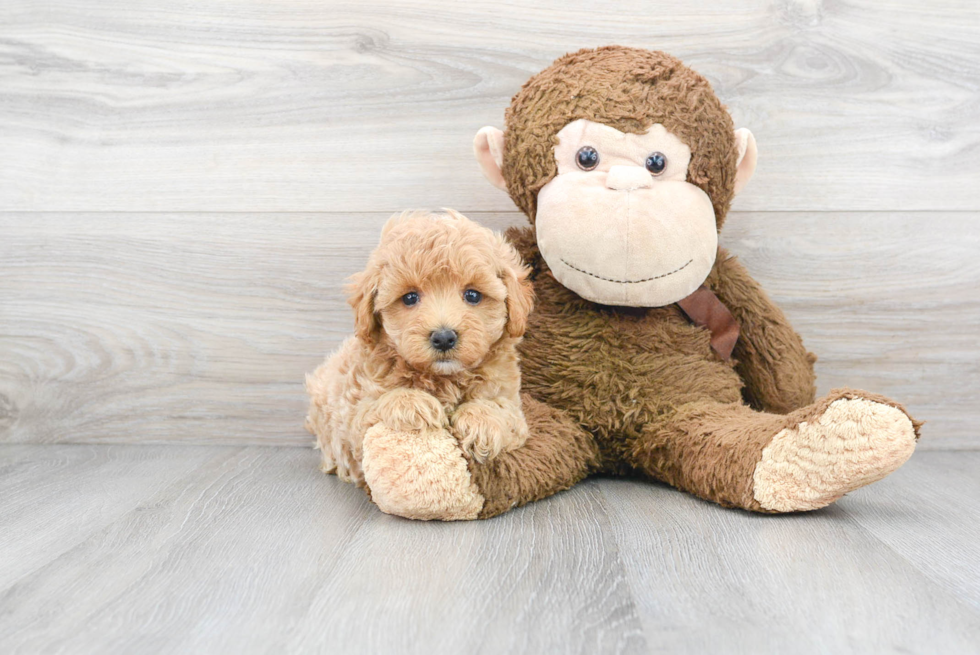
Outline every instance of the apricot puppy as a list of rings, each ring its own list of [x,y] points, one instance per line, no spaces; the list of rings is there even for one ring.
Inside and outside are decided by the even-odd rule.
[[[519,255],[501,236],[448,209],[445,214],[408,212],[392,217],[383,228],[379,245],[362,273],[353,276],[348,299],[355,312],[355,332],[305,380],[311,403],[305,427],[316,436],[322,455],[322,470],[365,487],[361,464],[364,433],[379,424],[396,431],[447,430],[457,439],[467,456],[481,462],[523,445],[528,435],[519,397],[520,375],[516,345],[522,339],[534,295]]]

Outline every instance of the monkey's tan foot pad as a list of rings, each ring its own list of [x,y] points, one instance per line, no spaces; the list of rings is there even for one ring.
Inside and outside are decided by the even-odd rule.
[[[370,490],[372,499],[384,513],[420,520],[475,520],[483,506],[484,499],[473,482],[461,449],[456,439],[446,430],[394,431],[380,423],[368,430],[363,440],[362,468],[365,481]]]
[[[904,412],[892,406],[860,398],[849,398],[833,401],[823,414],[813,420],[779,432],[765,449],[754,473],[754,497],[763,509],[775,512],[807,511],[824,507],[851,491],[884,478],[908,460],[914,450],[916,437],[912,422]]]

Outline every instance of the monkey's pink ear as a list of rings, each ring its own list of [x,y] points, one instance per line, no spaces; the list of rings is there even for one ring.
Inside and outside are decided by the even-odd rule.
[[[755,170],[757,162],[757,147],[755,138],[749,130],[745,128],[740,128],[735,131],[736,143],[738,150],[738,155],[734,193],[737,194],[742,190],[751,178]]]
[[[500,129],[490,126],[480,128],[475,137],[473,145],[474,153],[484,175],[495,187],[506,191],[506,184],[502,172],[504,145],[504,134]]]

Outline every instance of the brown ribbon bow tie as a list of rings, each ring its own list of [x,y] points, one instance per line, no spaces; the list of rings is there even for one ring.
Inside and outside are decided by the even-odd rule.
[[[729,360],[739,336],[739,326],[734,316],[710,289],[702,285],[690,295],[676,303],[684,313],[694,324],[709,329],[711,333],[711,348],[724,360]]]

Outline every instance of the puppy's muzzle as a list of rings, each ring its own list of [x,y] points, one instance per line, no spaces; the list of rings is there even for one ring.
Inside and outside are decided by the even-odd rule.
[[[456,346],[458,336],[455,331],[447,328],[441,328],[431,333],[430,338],[430,343],[434,349],[440,352],[446,352],[452,349]]]

